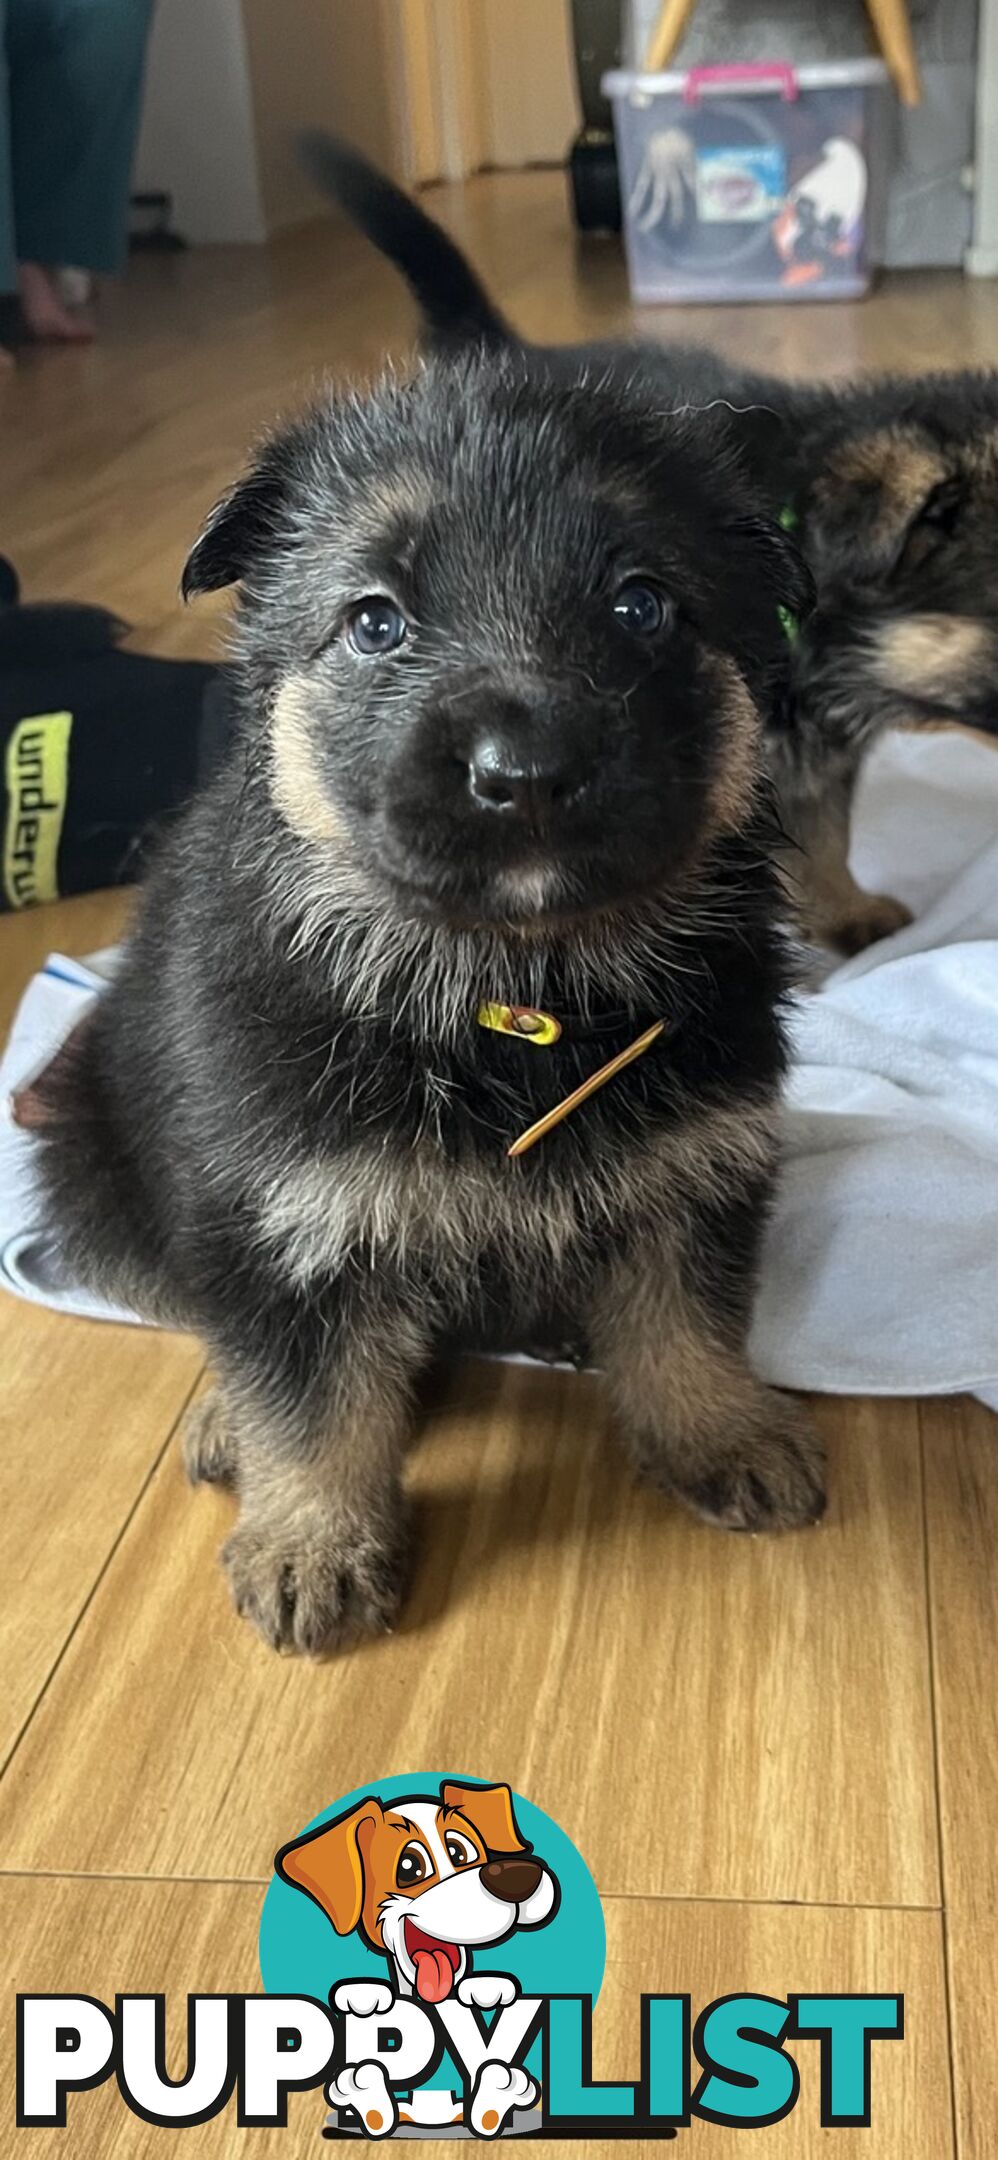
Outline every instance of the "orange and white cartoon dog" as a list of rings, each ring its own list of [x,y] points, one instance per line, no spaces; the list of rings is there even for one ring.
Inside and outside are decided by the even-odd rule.
[[[557,1879],[520,1835],[508,1785],[476,1787],[444,1782],[438,1795],[405,1796],[387,1806],[371,1795],[342,1816],[290,1842],[277,1856],[276,1868],[284,1880],[308,1893],[342,1937],[357,1930],[365,1943],[388,1958],[392,1985],[352,1981],[333,1990],[334,2007],[350,2016],[374,2018],[385,2015],[394,1998],[415,1998],[427,2007],[446,2004],[453,1995],[461,2007],[491,2010],[517,2001],[518,1987],[507,1974],[472,1974],[472,1953],[502,1943],[520,1928],[535,1929],[551,1920],[560,1902]],[[439,2093],[418,2094],[400,2114],[382,2071],[374,2060],[353,2066],[330,2086],[330,2100],[355,2108],[368,2135],[385,2135],[405,2120],[429,2122]],[[480,2136],[500,2129],[513,2107],[530,2106],[537,2097],[535,2082],[522,2071],[488,2059],[478,2068],[472,2098],[472,2126]],[[447,2094],[448,2122],[460,2119],[460,2097]],[[419,2103],[431,2103],[429,2116]]]

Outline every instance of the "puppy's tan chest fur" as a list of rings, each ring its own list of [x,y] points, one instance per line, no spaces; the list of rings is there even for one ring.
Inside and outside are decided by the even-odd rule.
[[[332,1153],[299,1157],[271,1177],[258,1204],[258,1236],[302,1286],[336,1273],[351,1258],[426,1262],[440,1283],[458,1282],[485,1255],[542,1273],[562,1263],[572,1250],[598,1243],[620,1224],[645,1221],[651,1234],[669,1229],[693,1202],[729,1193],[734,1182],[769,1167],[775,1146],[773,1107],[768,1103],[700,1113],[675,1130],[605,1159],[596,1154],[583,1170],[540,1183],[530,1156],[515,1164],[498,1151],[494,1162],[455,1163],[428,1140],[402,1153],[362,1141]],[[556,1134],[540,1145],[557,1146]]]

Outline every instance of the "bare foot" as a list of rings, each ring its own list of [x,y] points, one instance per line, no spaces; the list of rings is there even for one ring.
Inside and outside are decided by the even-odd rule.
[[[94,336],[94,328],[88,317],[67,307],[60,293],[54,273],[40,264],[22,263],[19,267],[19,286],[23,318],[29,334],[36,340],[75,343],[90,342]]]

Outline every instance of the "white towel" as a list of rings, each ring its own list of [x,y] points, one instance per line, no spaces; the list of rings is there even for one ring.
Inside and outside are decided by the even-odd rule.
[[[9,1101],[14,1090],[39,1073],[104,988],[113,969],[114,954],[95,955],[90,966],[54,953],[41,973],[32,979],[17,1011],[9,1041],[0,1064],[0,1284],[27,1300],[91,1318],[136,1321],[139,1316],[109,1305],[69,1278],[53,1235],[42,1225],[35,1170],[37,1144],[31,1134],[13,1125]]]
[[[786,1161],[768,1237],[750,1349],[760,1375],[778,1384],[827,1392],[902,1395],[973,1391],[998,1408],[998,748],[960,733],[887,736],[874,751],[861,780],[854,822],[853,867],[865,887],[898,896],[917,912],[913,925],[830,974],[820,991],[799,997],[792,1017],[795,1060],[785,1111]],[[21,1295],[93,1316],[123,1318],[62,1279],[53,1243],[38,1226],[32,1166],[35,1141],[9,1124],[0,1131],[0,1281]],[[43,1064],[102,986],[99,975],[56,957],[27,990],[0,1071],[0,1096]]]
[[[787,1158],[768,1239],[750,1348],[758,1371],[775,1383],[824,1391],[895,1395],[973,1392],[998,1408],[998,750],[985,741],[955,733],[904,733],[882,739],[862,775],[854,816],[853,869],[865,888],[899,897],[917,913],[912,925],[831,973],[820,993],[801,998],[793,1019],[795,1062],[786,1105]]]

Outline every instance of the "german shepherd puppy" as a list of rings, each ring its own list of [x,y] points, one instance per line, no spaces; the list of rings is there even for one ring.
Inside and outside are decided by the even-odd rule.
[[[766,738],[767,766],[778,788],[783,823],[801,850],[787,861],[809,931],[845,951],[857,951],[908,921],[908,912],[895,900],[863,893],[847,868],[850,812],[857,772],[872,742],[886,727],[956,720],[994,732],[998,726],[998,373],[885,379],[818,389],[720,372],[717,390],[743,409],[738,425],[752,478],[766,505],[792,527],[817,582],[817,606],[797,632],[785,697],[777,702]]]
[[[559,1307],[583,1317],[635,1466],[714,1523],[744,1530],[815,1522],[824,1507],[821,1449],[796,1403],[759,1385],[744,1355],[758,1244],[773,1176],[787,962],[761,757],[762,726],[787,655],[779,610],[806,608],[810,584],[789,536],[762,516],[740,474],[727,413],[670,412],[655,372],[629,356],[539,355],[508,336],[455,249],[413,205],[358,161],[324,146],[324,175],[394,253],[416,250],[429,302],[426,351],[410,373],[329,395],[267,443],[208,520],[183,573],[186,596],[238,584],[239,726],[228,763],[165,842],[117,982],[33,1094],[52,1208],[80,1277],[142,1311],[202,1332],[219,1381],[186,1437],[190,1476],[234,1482],[241,1514],[223,1555],[236,1604],[271,1643],[311,1651],[393,1620],[404,1580],[401,1457],[418,1376],[455,1329]],[[525,1153],[510,1145],[661,1022],[658,1037]]]
[[[858,769],[877,735],[890,726],[958,721],[993,732],[998,728],[998,372],[875,378],[849,385],[806,386],[733,367],[707,348],[618,344],[569,349],[561,360],[571,369],[586,350],[593,364],[653,377],[674,408],[724,404],[754,490],[770,516],[793,532],[815,580],[818,604],[802,621],[786,624],[793,647],[782,695],[772,703],[765,733],[765,754],[789,844],[782,858],[798,913],[808,933],[851,953],[905,924],[909,912],[894,899],[863,893],[850,874],[847,861],[851,805]],[[425,221],[351,158],[310,137],[306,153],[317,183],[340,200],[405,273],[439,336],[500,334],[505,327],[488,297],[452,250],[426,244]]]

